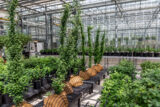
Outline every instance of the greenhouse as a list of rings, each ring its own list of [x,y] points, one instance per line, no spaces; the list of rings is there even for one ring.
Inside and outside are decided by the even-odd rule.
[[[160,107],[160,34],[160,0],[0,0],[0,107]]]

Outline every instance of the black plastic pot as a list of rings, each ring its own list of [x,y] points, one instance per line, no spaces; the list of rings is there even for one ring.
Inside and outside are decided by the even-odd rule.
[[[155,51],[154,56],[155,57],[159,57],[159,53],[156,53]]]
[[[148,57],[153,57],[153,52],[148,52]]]
[[[52,76],[50,75],[45,77],[47,81],[47,83],[51,84],[52,82]]]
[[[41,80],[42,90],[43,91],[45,91],[49,89],[50,87],[50,85],[48,83],[46,78],[44,78]]]
[[[133,57],[131,56],[133,56],[133,52],[127,52],[127,56]]]
[[[106,52],[105,51],[104,56],[108,56],[108,53]]]
[[[34,83],[34,89],[39,89],[37,90],[41,89],[41,80],[35,80]]]
[[[6,95],[2,95],[2,104],[6,106],[7,107],[8,107],[12,104],[12,100],[9,96],[8,94],[4,94]]]
[[[3,103],[2,102],[2,94],[0,92],[0,107]]]
[[[34,92],[34,87],[32,82],[30,87],[28,87],[28,89],[24,94],[24,99],[28,99],[33,97],[35,95],[39,93],[35,91]]]

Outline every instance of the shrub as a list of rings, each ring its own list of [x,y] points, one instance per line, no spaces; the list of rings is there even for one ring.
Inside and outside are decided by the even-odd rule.
[[[106,79],[103,85],[103,87],[102,94],[100,99],[101,103],[101,107],[107,106],[105,107],[112,107],[116,105],[116,106],[120,107],[124,107],[126,106],[126,102],[127,102],[129,98],[128,93],[129,95],[129,88],[128,88],[131,82],[131,78],[128,76],[121,73],[116,72],[112,74],[111,74],[109,79]]]
[[[144,62],[141,64],[142,71],[143,73],[147,71],[147,69],[155,69],[160,68],[160,63],[155,63],[148,61]]]
[[[131,86],[130,91],[130,105],[134,105],[135,107],[135,105],[141,107],[159,107],[160,105],[160,78],[159,80],[160,73],[160,69],[156,69],[154,70],[149,71],[151,72],[147,72],[142,75],[142,79],[136,80],[135,80]]]
[[[56,71],[57,70],[57,66],[58,62],[57,62],[59,58],[54,57],[50,57],[38,58],[33,57],[31,58],[22,60],[22,62],[24,66],[24,68],[28,69],[31,68],[35,68],[37,66],[41,67],[41,68],[45,66],[50,68],[51,71]]]
[[[119,65],[115,66],[109,68],[109,72],[112,73],[117,72],[128,75],[128,76],[133,77],[135,76],[135,68],[134,64],[130,61],[123,59],[125,60],[120,61]]]

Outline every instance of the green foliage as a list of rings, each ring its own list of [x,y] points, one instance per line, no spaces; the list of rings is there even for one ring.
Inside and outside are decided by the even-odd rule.
[[[54,80],[53,78],[52,87],[54,90],[56,94],[60,94],[63,90],[64,86],[64,83],[61,81],[64,81],[58,78],[55,78]]]
[[[13,102],[17,105],[19,105],[23,100],[23,93],[25,90],[26,86],[28,86],[29,80],[27,76],[23,76],[24,72],[24,70],[20,61],[22,54],[22,48],[23,44],[22,41],[20,41],[19,37],[21,36],[17,33],[16,32],[16,21],[15,23],[16,8],[18,5],[18,1],[16,0],[10,0],[12,1],[8,1],[8,5],[9,21],[10,21],[9,25],[8,38],[6,43],[7,51],[7,72],[5,78],[4,93],[10,94],[9,95],[11,98],[12,96]]]
[[[89,25],[87,29],[88,33],[88,42],[89,52],[88,56],[89,54],[89,67],[91,67],[92,63],[92,58],[93,52],[92,51],[92,47],[91,34],[92,27],[90,26]]]
[[[132,105],[136,105],[140,107],[159,107],[160,105],[160,78],[159,80],[160,73],[160,69],[155,69],[157,70],[151,70],[150,72],[146,72],[142,77],[142,79],[136,80],[135,80],[131,86],[130,91],[130,102]]]
[[[100,61],[101,61],[104,54],[105,48],[105,31],[104,34],[103,34],[100,47],[98,60],[97,62],[100,63]]]
[[[1,49],[5,46],[6,40],[6,36],[0,36],[0,49]]]
[[[134,64],[130,61],[123,59],[125,60],[123,60],[118,64],[120,65],[114,66],[109,68],[109,72],[112,73],[117,72],[128,75],[128,76],[136,78],[135,77],[135,68]]]
[[[26,35],[18,32],[17,32],[14,34],[18,37],[17,38],[21,43],[22,44],[18,44],[23,48],[30,40],[31,42],[31,36]],[[5,36],[0,36],[0,48],[3,48],[4,46],[9,47],[9,43],[8,45],[9,40],[9,36],[7,35],[3,35]]]
[[[43,66],[48,67],[49,67],[51,71],[56,71],[57,70],[57,66],[59,58],[54,57],[50,57],[38,58],[33,57],[31,58],[22,60],[21,62],[23,63],[25,69],[26,68],[27,69],[32,68],[36,68],[34,67],[38,66],[42,68]]]
[[[155,69],[160,68],[160,63],[156,63],[148,61],[145,62],[144,61],[141,65],[142,70],[143,74],[144,72],[148,72],[147,68],[148,69]]]
[[[67,22],[70,15],[70,8],[68,4],[65,4],[65,9],[63,13],[63,15],[61,19],[60,32],[60,38],[61,48],[63,48],[64,44],[64,39],[66,36],[67,26]]]
[[[101,107],[104,107],[104,105],[110,107],[116,106],[121,107],[159,107],[160,105],[160,69],[145,69],[148,70],[141,75],[141,79],[137,79],[133,81],[132,81],[130,77],[124,74],[116,72],[110,75],[110,78],[106,79],[103,85],[104,87],[102,91],[101,100]],[[121,63],[121,65],[125,65],[127,64]]]
[[[126,107],[127,104],[126,103],[129,98],[128,93],[129,95],[129,88],[128,88],[131,82],[131,78],[128,76],[121,73],[116,72],[112,74],[111,74],[109,79],[106,79],[103,85],[103,87],[102,94],[100,99],[101,101],[101,105],[99,106],[104,107],[104,106],[108,107],[112,107],[116,106],[121,107]]]
[[[4,89],[4,82],[0,81],[0,93],[1,95]]]
[[[81,30],[82,42],[82,62],[83,68],[82,66],[82,71],[85,71],[86,70],[85,65],[85,38],[84,29],[81,21],[80,26]]]
[[[95,41],[94,52],[94,63],[97,64],[98,64],[98,61],[100,49],[99,36],[100,38],[100,28],[98,28]]]
[[[65,61],[63,60],[58,60],[58,64],[59,63],[57,66],[58,70],[57,68],[56,74],[56,78],[52,79],[52,87],[54,90],[56,94],[60,94],[62,92],[65,85],[64,84],[65,77],[67,73],[66,69],[67,70],[66,66],[67,68]]]

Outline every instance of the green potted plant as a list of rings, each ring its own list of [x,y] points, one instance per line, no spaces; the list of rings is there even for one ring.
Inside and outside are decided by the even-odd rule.
[[[91,37],[91,33],[92,27],[90,26],[89,25],[87,29],[88,31],[88,40],[89,54],[89,65],[87,66],[91,67],[92,63],[92,46]]]

